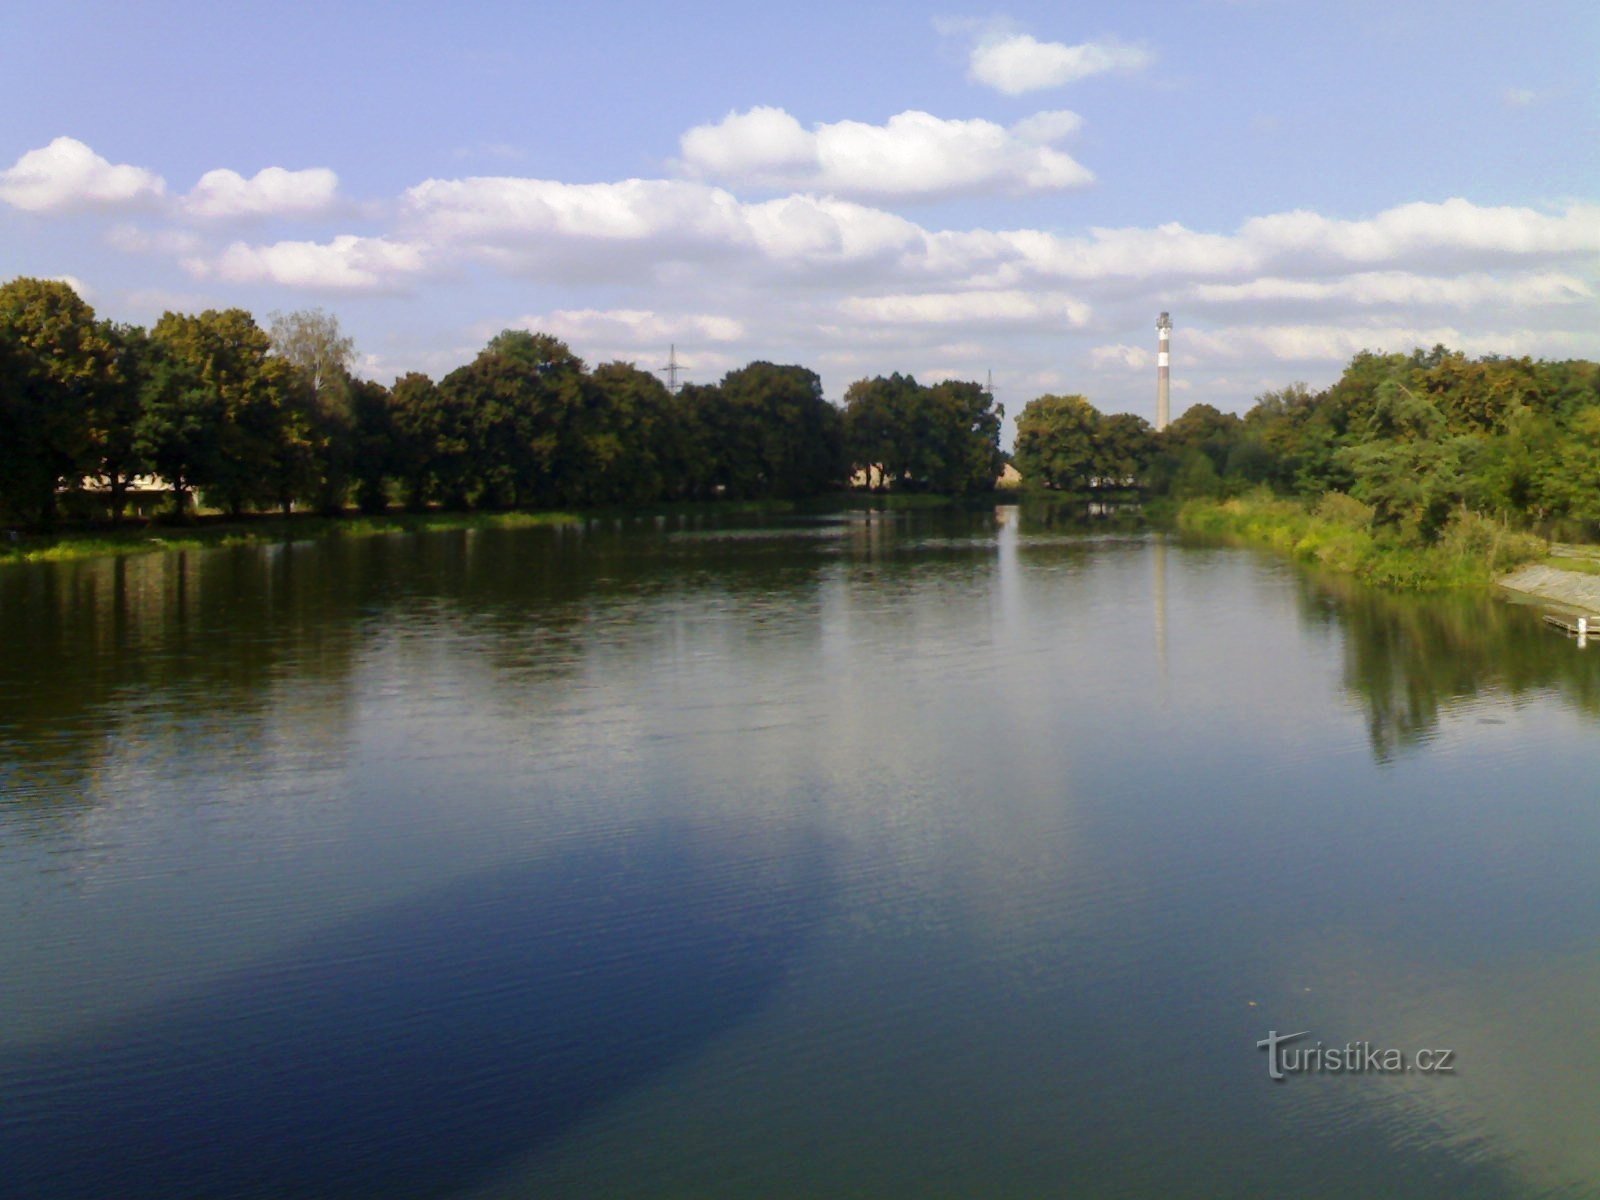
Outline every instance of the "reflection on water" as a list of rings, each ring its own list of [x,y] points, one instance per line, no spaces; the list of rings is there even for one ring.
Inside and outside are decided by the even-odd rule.
[[[1113,518],[1005,508],[994,514],[858,513],[759,524],[649,520],[560,529],[415,535],[0,570],[0,901],[12,918],[0,926],[0,1161],[21,1164],[22,1195],[387,1196],[1576,1196],[1600,1193],[1598,1039],[1582,1019],[1600,1003],[1596,661],[1510,605],[1381,597],[1237,550],[1171,544]],[[1275,1028],[1382,1045],[1455,1048],[1454,1077],[1268,1079],[1256,1041]]]
[[[1412,597],[1375,592],[1336,577],[1302,579],[1302,613],[1309,622],[1335,625],[1345,637],[1347,685],[1368,708],[1373,752],[1385,759],[1403,747],[1428,740],[1439,728],[1442,716],[1469,706],[1476,697],[1521,699],[1540,692],[1557,692],[1577,711],[1600,715],[1600,656],[1584,653],[1539,623],[1531,609],[1480,596]]]

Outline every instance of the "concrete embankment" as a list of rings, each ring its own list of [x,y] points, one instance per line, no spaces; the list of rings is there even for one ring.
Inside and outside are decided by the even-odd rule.
[[[1600,575],[1566,570],[1543,564],[1530,564],[1517,569],[1498,581],[1500,587],[1558,605],[1587,615],[1600,614]]]

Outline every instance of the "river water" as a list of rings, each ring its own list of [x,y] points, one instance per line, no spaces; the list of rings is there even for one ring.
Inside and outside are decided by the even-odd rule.
[[[1407,600],[1373,594],[1245,550],[1185,545],[1151,533],[1041,522],[1004,508],[972,514],[841,514],[748,524],[697,517],[391,536],[0,568],[0,1191],[15,1197],[791,1197],[1544,1197],[1600,1194],[1600,654],[1544,630],[1534,610],[1481,599]],[[1447,1070],[1377,1070],[1389,1050],[1439,1063]]]

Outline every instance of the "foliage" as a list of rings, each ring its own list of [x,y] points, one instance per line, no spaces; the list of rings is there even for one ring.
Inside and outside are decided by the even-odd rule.
[[[1044,395],[1027,404],[1019,417],[1014,461],[1025,482],[1038,487],[1079,493],[1094,488],[1125,488],[1139,486],[1148,471],[1158,443],[1144,419],[1128,414],[1103,415],[1082,395]]]
[[[77,487],[83,475],[95,468],[105,433],[123,399],[126,382],[113,333],[68,284],[20,277],[0,287],[0,510],[25,520],[53,519],[59,489]]]
[[[1162,435],[1162,460],[1152,478],[1161,491],[1180,499],[1252,496],[1248,511],[1198,503],[1184,508],[1185,522],[1215,525],[1323,562],[1332,560],[1370,580],[1407,588],[1476,581],[1506,563],[1526,559],[1538,546],[1526,532],[1594,536],[1600,530],[1600,368],[1593,363],[1468,357],[1439,346],[1407,355],[1358,353],[1331,388],[1315,393],[1302,384],[1260,396],[1242,421],[1205,409],[1190,409]],[[1260,497],[1281,496],[1288,508],[1266,510]],[[1211,477],[1199,455],[1217,469]]]
[[[1275,497],[1269,491],[1262,490],[1224,501],[1195,500],[1184,505],[1177,516],[1180,527],[1194,533],[1238,539],[1268,546],[1298,559],[1357,577],[1365,582],[1394,589],[1421,591],[1482,584],[1518,565],[1544,556],[1544,543],[1538,538],[1512,530],[1502,523],[1464,509],[1453,511],[1432,545],[1422,545],[1376,526],[1374,509],[1341,493],[1329,493],[1312,508],[1297,500]]]
[[[940,493],[945,495],[970,494],[991,490],[1005,463],[998,444],[1004,411],[976,382],[947,381],[931,386],[920,385],[912,376],[895,375],[855,381],[845,395],[844,436],[847,456],[854,471],[865,473],[869,486],[885,490]]]
[[[917,495],[984,495],[1006,462],[998,444],[1003,411],[979,384],[952,380],[928,386],[900,373],[853,382],[841,408],[825,400],[819,378],[803,366],[753,362],[715,382],[668,390],[654,374],[617,361],[591,368],[551,334],[507,329],[439,382],[413,372],[386,386],[351,375],[355,348],[334,317],[316,309],[276,315],[266,331],[243,309],[164,315],[150,331],[103,321],[67,284],[20,277],[0,287],[0,519],[40,527],[87,485],[99,487],[115,520],[135,476],[151,473],[164,480],[181,515],[196,496],[234,515],[266,508],[383,513],[396,498],[412,509],[512,509],[716,501],[765,503],[801,501],[837,490],[857,471],[902,502]],[[1243,417],[1195,404],[1159,434],[1133,414],[1103,414],[1082,394],[1040,395],[1020,413],[1014,459],[1027,487],[1075,496],[1137,493],[1155,505],[1271,495],[1293,503],[1309,522],[1286,548],[1405,580],[1436,577],[1438,561],[1502,556],[1513,532],[1529,530],[1567,538],[1600,536],[1600,365],[1467,356],[1438,346],[1405,354],[1358,353],[1330,387],[1317,392],[1299,383],[1260,395]]]

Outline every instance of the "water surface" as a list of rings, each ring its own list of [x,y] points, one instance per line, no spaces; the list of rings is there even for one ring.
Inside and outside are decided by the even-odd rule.
[[[282,1197],[1590,1196],[1600,1194],[1600,805],[1600,660],[1541,628],[1535,611],[1485,600],[1401,600],[1310,577],[1269,557],[1098,527],[1037,524],[997,512],[797,518],[764,525],[651,519],[563,529],[443,532],[0,569],[0,1154],[21,1196]],[[1456,1054],[1451,1075],[1304,1075],[1273,1084],[1257,1041],[1273,1030]]]

